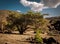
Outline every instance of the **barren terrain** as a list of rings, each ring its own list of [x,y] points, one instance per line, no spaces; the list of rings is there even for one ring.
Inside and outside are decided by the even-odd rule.
[[[28,32],[22,35],[18,34],[18,32],[15,34],[4,34],[0,33],[0,44],[32,44],[30,43],[26,40],[26,39],[30,37],[33,37],[34,36],[33,31],[29,31],[31,32]],[[43,38],[48,37],[46,38],[51,37],[53,37],[56,41],[60,42],[60,35],[50,36],[49,36],[46,34],[41,34],[41,35]]]

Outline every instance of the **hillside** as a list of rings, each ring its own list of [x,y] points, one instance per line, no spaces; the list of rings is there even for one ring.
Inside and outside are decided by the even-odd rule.
[[[49,20],[55,20],[53,19],[60,20],[60,16],[56,16],[56,17],[45,18]]]

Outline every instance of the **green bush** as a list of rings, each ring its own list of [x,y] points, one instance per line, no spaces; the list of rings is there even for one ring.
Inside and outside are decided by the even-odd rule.
[[[36,32],[35,38],[36,42],[42,43],[43,41],[42,37],[40,36],[41,30],[37,29]]]

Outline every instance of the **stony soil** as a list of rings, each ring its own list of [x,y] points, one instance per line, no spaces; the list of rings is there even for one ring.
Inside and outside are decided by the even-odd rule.
[[[15,34],[4,34],[0,33],[0,44],[32,44],[30,43],[26,40],[26,39],[30,37],[34,36],[33,31],[29,31],[31,32],[28,32],[22,35],[18,34],[18,32]],[[59,42],[60,42],[60,35],[53,36],[49,36],[46,34],[41,34],[41,35],[43,38],[48,37],[46,38],[51,37],[55,37],[53,38]]]

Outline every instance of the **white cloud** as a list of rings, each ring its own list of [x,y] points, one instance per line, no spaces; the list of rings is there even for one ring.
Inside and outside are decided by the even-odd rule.
[[[59,3],[55,5],[55,9],[56,8],[60,5],[60,3]]]
[[[18,12],[22,12],[20,10],[16,10]]]
[[[44,7],[53,8],[57,8],[60,4],[60,0],[41,0],[41,1],[44,5]]]
[[[20,3],[24,4],[23,5],[31,8],[31,10],[36,11],[38,12],[44,10],[42,9],[53,8],[57,8],[57,6],[59,6],[60,4],[60,0],[41,0],[41,2],[38,2],[40,3],[30,1],[24,0],[20,0]]]
[[[31,10],[36,11],[42,11],[44,4],[35,2],[33,2],[25,0],[21,0],[20,2],[25,6],[27,6],[31,8]]]

